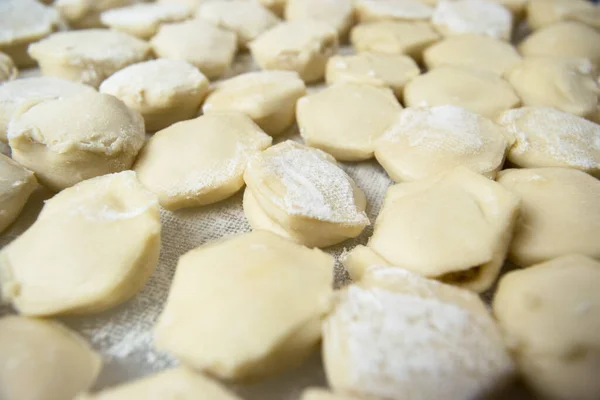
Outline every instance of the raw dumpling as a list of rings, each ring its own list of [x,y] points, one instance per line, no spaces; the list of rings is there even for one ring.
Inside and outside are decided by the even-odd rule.
[[[353,0],[288,0],[285,11],[285,18],[290,21],[297,20],[315,20],[324,22],[328,24],[336,30],[339,38],[346,38],[349,31],[354,22],[354,7]]]
[[[433,13],[432,20],[432,24],[442,35],[447,36],[458,35],[468,33],[478,34],[492,37],[497,39],[510,40],[512,32],[513,17],[510,11],[496,2],[488,0],[457,0],[453,1],[445,0],[441,0]]]
[[[361,23],[367,22],[388,20],[395,21],[411,21],[420,20],[429,21],[433,13],[433,9],[424,2],[417,0],[357,0],[355,6],[358,19]]]
[[[0,233],[4,230],[17,218],[27,201],[32,192],[36,189],[37,183],[34,174],[3,154],[0,154]]]
[[[123,7],[131,5],[139,1],[139,0],[77,0],[55,0],[53,6],[59,11],[61,15],[68,23],[71,27],[77,29],[98,28],[103,26],[100,17],[102,12],[110,9]]]

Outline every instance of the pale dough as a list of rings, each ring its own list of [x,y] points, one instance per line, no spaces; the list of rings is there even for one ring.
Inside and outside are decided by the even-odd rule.
[[[236,34],[239,47],[244,48],[254,39],[280,22],[279,18],[269,10],[258,3],[253,1],[243,0],[231,0],[227,1],[208,1],[199,6],[196,12],[196,17],[205,20],[218,26],[231,31]]]
[[[508,143],[503,129],[489,119],[457,106],[445,106],[408,108],[400,112],[394,123],[376,143],[375,156],[391,178],[397,182],[411,181],[431,177],[459,166],[464,166],[493,180],[503,165]]]
[[[346,251],[341,255],[340,260],[347,271],[351,279],[355,282],[360,281],[370,266],[390,266],[390,263],[368,247],[363,245],[358,245],[350,251]]]
[[[211,204],[229,197],[244,186],[243,176],[249,157],[271,146],[272,138],[267,135],[245,115],[239,112],[232,111],[211,113],[192,120],[178,123],[157,133],[150,139],[141,152],[133,168],[142,184],[157,195],[162,206],[170,210]]]
[[[281,23],[261,35],[248,45],[256,62],[262,69],[271,70],[287,70],[296,71],[305,82],[309,83],[321,80],[324,76],[327,60],[336,53],[338,46],[337,32],[325,22],[313,20],[296,20]]]
[[[556,23],[536,31],[523,40],[519,45],[519,49],[522,55],[527,56],[552,56],[576,58],[588,58],[598,69],[600,65],[600,32],[591,27],[581,23],[572,21],[565,21]]]
[[[529,0],[527,8],[527,18],[528,26],[534,30],[542,28],[563,21],[576,21],[584,23],[600,30],[600,6],[590,1],[582,0]]]
[[[562,168],[536,168],[534,169],[512,169],[499,172],[498,182],[521,198],[521,216],[517,225],[509,253],[509,260],[518,266],[525,267],[568,254],[581,254],[600,260],[600,202],[600,182],[592,176],[578,170]]]
[[[430,70],[443,66],[452,66],[463,67],[482,70],[491,72],[501,76],[507,71],[516,65],[521,61],[521,57],[515,48],[510,43],[487,36],[476,34],[464,34],[448,37],[426,49],[423,56],[426,67]]]
[[[285,18],[288,20],[304,20],[309,19],[322,21],[328,24],[337,31],[339,38],[346,38],[354,22],[354,7],[353,0],[288,0],[285,11]]]
[[[100,18],[102,12],[110,9],[123,7],[132,5],[140,0],[54,0],[54,6],[60,13],[63,18],[67,21],[71,28],[78,29],[97,28],[103,25]]]
[[[193,10],[185,4],[173,3],[138,3],[131,6],[108,10],[101,13],[100,18],[102,23],[111,28],[124,32],[142,39],[148,39],[155,35],[161,25],[165,23],[177,22],[185,20],[192,16]]]
[[[184,364],[227,380],[244,380],[263,377],[299,363],[314,350],[321,336],[321,320],[329,309],[332,286],[334,259],[320,250],[306,248],[266,231],[257,231],[205,244],[183,255],[179,260],[170,293],[164,309],[154,330],[156,347],[172,354]],[[243,331],[243,340],[239,339]]]
[[[46,101],[20,109],[9,124],[8,137],[12,152],[12,158],[34,172],[41,183],[54,191],[59,191],[83,180],[97,176],[129,169],[132,165],[145,140],[144,122],[140,114],[136,111],[129,109],[123,102],[112,96],[90,91],[70,96]]]
[[[359,235],[370,222],[365,212],[366,200],[364,193],[359,189],[351,178],[339,167],[331,156],[319,150],[290,141],[287,141],[274,146],[251,158],[244,176],[247,186],[244,196],[244,212],[253,229],[263,229],[272,231],[278,234],[310,247],[326,247]]]
[[[513,353],[521,375],[540,398],[560,400],[594,400],[600,398],[600,335],[600,262],[580,255],[568,255],[525,269],[508,273],[501,279],[493,304],[494,312],[505,335],[505,339]]]
[[[296,119],[296,101],[306,93],[306,87],[303,80],[294,71],[260,71],[258,72],[248,72],[218,83],[206,100],[203,106],[203,112],[208,113],[214,111],[240,111],[247,115],[268,134],[274,136],[282,134],[293,125]]]
[[[0,321],[0,399],[5,400],[59,400],[72,399],[79,391],[88,390],[94,383],[102,366],[101,357],[77,334],[57,322],[14,316],[4,316]]]
[[[99,88],[100,92],[115,96],[125,103],[128,107],[141,113],[145,122],[146,131],[156,131],[167,127],[177,122],[195,117],[198,113],[201,104],[208,92],[209,86],[209,81],[197,68],[183,60],[163,59],[158,59],[131,65],[114,74],[102,83]]]
[[[478,292],[488,290],[496,279],[504,262],[519,212],[519,198],[497,183],[463,167],[458,167],[452,171],[419,181],[394,185],[388,189],[382,209],[375,223],[374,232],[367,246],[391,265],[398,265],[426,277],[436,279]]]
[[[42,4],[35,0],[2,0],[0,3],[0,51],[7,53],[13,60],[16,65],[20,67],[27,67],[35,65],[35,61],[27,54],[27,49],[29,44],[37,41],[47,36],[58,28],[61,24],[61,20],[57,11],[53,8]]]
[[[0,52],[0,84],[6,81],[12,80],[16,78],[18,74],[18,70],[13,61],[7,54]]]
[[[176,367],[159,373],[111,388],[103,390],[94,394],[84,394],[77,396],[74,400],[131,400],[136,399],[155,400],[241,400],[216,381],[184,367]]]
[[[301,400],[359,400],[356,398],[331,392],[325,389],[315,388],[310,388],[304,390],[300,399]]]
[[[31,194],[37,186],[37,182],[33,173],[20,165],[5,155],[0,154],[0,232],[7,228],[18,216]]]
[[[85,92],[91,93],[96,91],[92,87],[63,79],[51,77],[31,77],[8,82],[0,85],[0,141],[7,142],[7,132],[9,123],[16,111],[28,104],[34,104],[46,100],[63,97]]]
[[[237,49],[237,39],[234,33],[218,27],[208,22],[198,19],[188,21],[162,25],[157,33],[150,42],[155,53],[159,57],[184,60],[194,65],[211,80],[220,77],[231,65]]]
[[[429,23],[423,22],[395,21],[377,21],[358,25],[351,32],[350,40],[353,46],[357,52],[368,52],[398,55],[404,54],[410,56],[418,61],[421,59],[423,51],[429,46],[438,41],[440,37],[434,30]]]
[[[377,87],[371,85],[351,83],[341,83],[329,87],[317,93],[309,95],[299,100],[297,106],[297,121],[300,133],[306,144],[324,150],[340,161],[360,161],[374,157],[375,142],[392,124],[402,108],[390,89]]]
[[[444,66],[432,70],[415,78],[406,85],[404,92],[404,102],[407,107],[414,107],[448,105],[460,106],[470,111],[492,119],[505,110],[519,106],[521,101],[509,83],[493,73],[485,71],[458,67]]]
[[[600,125],[587,120],[583,118],[548,107],[525,107],[517,109],[510,110],[500,115],[497,122],[506,129],[507,133],[511,135],[514,142],[509,148],[507,159],[514,165],[526,168],[547,167],[562,167],[578,169],[600,178]]]
[[[542,56],[532,56],[523,58],[521,63],[517,65],[507,72],[506,78],[513,87],[525,106],[549,106],[576,115],[589,118],[595,114],[599,106],[600,86],[597,80],[597,73],[589,59],[576,59]]]
[[[284,15],[285,7],[288,0],[258,0],[258,2],[272,11],[272,12],[281,17]]]
[[[46,38],[29,46],[28,52],[39,64],[42,74],[66,79],[90,85],[97,88],[101,82],[115,72],[131,64],[146,60],[150,55],[150,47],[147,43],[122,32],[100,29],[85,30],[54,33]]]
[[[360,283],[351,285],[339,293],[334,310],[325,321],[323,327],[323,359],[328,382],[335,392],[371,399],[408,400],[438,399],[459,400],[483,398],[508,383],[513,371],[513,364],[504,346],[500,332],[485,305],[478,296],[467,291],[427,279],[400,268],[370,267]]]
[[[397,55],[370,53],[365,52],[354,55],[345,56],[337,55],[329,59],[326,69],[326,82],[330,85],[337,83],[346,82],[369,84],[374,86],[391,88],[398,99],[402,97],[403,89],[408,82],[420,74],[420,69],[414,60],[408,56],[402,55]]]
[[[442,35],[447,36],[471,33],[489,36],[498,39],[509,40],[511,36],[512,30],[513,18],[511,12],[503,6],[493,1],[487,0],[456,0],[454,1],[442,0],[438,4],[434,11],[432,18],[432,24]]]
[[[0,251],[0,278],[3,299],[9,301],[20,314],[32,316],[47,316],[71,314],[89,314],[109,309],[133,297],[145,284],[158,262],[161,229],[158,202],[154,195],[142,187],[131,170],[90,179],[65,190],[46,201],[44,207],[34,224],[24,233]]]
[[[433,8],[428,5],[424,2],[417,0],[355,0],[355,9],[358,19],[361,23],[375,21],[391,20],[404,21],[411,21],[420,20],[429,21],[433,13]]]

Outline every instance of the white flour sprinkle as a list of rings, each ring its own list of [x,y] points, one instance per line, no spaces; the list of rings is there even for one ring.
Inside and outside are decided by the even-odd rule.
[[[434,12],[432,18],[432,24],[443,27],[453,34],[473,33],[486,35],[497,38],[508,38],[512,25],[512,14],[506,8],[499,4],[492,1],[484,0],[459,0],[453,1],[441,0]]]

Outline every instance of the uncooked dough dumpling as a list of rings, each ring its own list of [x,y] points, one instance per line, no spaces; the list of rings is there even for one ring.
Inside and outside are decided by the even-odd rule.
[[[411,181],[433,176],[462,165],[493,180],[502,167],[508,143],[502,128],[487,118],[456,106],[446,106],[407,108],[399,113],[394,123],[376,143],[375,156],[391,178],[397,182]]]
[[[464,34],[448,37],[426,49],[423,56],[425,65],[429,70],[443,66],[452,66],[463,67],[482,70],[491,72],[501,76],[507,71],[516,65],[521,61],[521,57],[515,48],[510,43],[487,36],[476,34]]]
[[[351,43],[357,52],[368,52],[398,55],[404,54],[410,56],[416,60],[420,60],[423,52],[427,47],[438,41],[440,37],[431,26],[429,23],[417,21],[418,22],[402,21],[378,21],[358,25],[351,32]]]
[[[591,27],[579,22],[569,21],[554,24],[536,31],[520,43],[519,48],[520,52],[525,56],[553,56],[573,58],[587,58],[592,61],[597,68],[600,68],[600,32]]]
[[[592,2],[584,0],[529,0],[527,8],[527,18],[528,26],[534,30],[542,28],[563,21],[578,21],[598,29],[600,28],[600,7]]]
[[[600,178],[600,125],[587,120],[583,118],[548,107],[525,107],[517,109],[510,110],[500,115],[497,122],[504,127],[514,142],[509,148],[507,159],[514,165],[526,168],[547,167],[562,167],[578,169]]]
[[[155,134],[148,142],[140,153],[134,168],[142,184],[157,195],[162,206],[170,210],[210,204],[228,198],[244,186],[243,176],[249,157],[271,146],[272,138],[267,135],[245,115],[238,111],[211,113],[189,121],[180,122]]]
[[[332,287],[334,260],[331,256],[317,249],[308,249],[267,231],[255,231],[203,245],[183,255],[179,260],[170,293],[163,311],[155,328],[155,342],[158,348],[173,355],[184,364],[223,379],[234,380],[254,379],[279,372],[304,360],[315,348],[321,336],[321,320],[329,310]],[[243,331],[243,341],[239,335]]]
[[[420,74],[420,69],[413,59],[404,55],[396,55],[369,53],[358,53],[360,54],[347,56],[337,55],[329,59],[326,70],[326,82],[330,85],[337,83],[346,82],[369,84],[374,86],[391,88],[396,96],[401,99],[405,85],[412,79]]]
[[[572,114],[584,117],[590,117],[595,114],[599,106],[600,86],[597,80],[597,74],[591,62],[586,59],[575,59],[541,56],[533,57],[526,57],[506,74],[506,78],[526,106],[544,106],[553,107]]]
[[[0,319],[0,399],[5,400],[60,400],[71,399],[80,392],[89,389],[94,383],[100,371],[102,364],[101,358],[79,335],[60,324],[52,321],[13,316],[6,316]]]
[[[374,157],[375,142],[393,123],[402,108],[391,90],[364,84],[348,83],[340,83],[314,94],[306,96],[298,101],[297,110],[297,121],[300,133],[306,144],[328,152],[340,161],[360,161]]]
[[[201,103],[208,93],[209,81],[197,68],[183,60],[157,59],[131,65],[114,74],[102,83],[99,88],[100,92],[112,95],[124,102],[128,107],[141,113],[145,122],[146,131],[156,131],[167,127],[177,122],[195,117],[198,113]]]
[[[312,20],[298,20],[281,23],[261,35],[248,45],[256,62],[262,69],[271,70],[283,70],[296,71],[305,82],[309,83],[321,80],[324,76],[327,60],[336,53],[338,46],[337,32],[325,22]]]
[[[158,57],[184,60],[194,65],[205,75],[210,79],[215,79],[221,76],[230,66],[236,53],[237,43],[236,35],[232,32],[223,29],[203,20],[196,19],[189,21],[162,25],[151,41],[152,48]]]
[[[203,106],[203,112],[208,113],[214,111],[238,111],[247,115],[268,134],[274,136],[282,134],[294,124],[296,117],[296,101],[306,93],[306,87],[303,80],[294,71],[260,71],[258,72],[248,72],[218,83],[206,100]]]
[[[540,398],[562,400],[594,400],[600,398],[600,335],[600,262],[581,255],[568,255],[521,270],[510,272],[501,279],[493,304],[494,313],[505,336],[505,340],[513,354],[521,376]]]
[[[184,367],[176,367],[147,377],[130,382],[92,394],[85,394],[77,396],[74,400],[131,400],[135,399],[190,400],[206,399],[211,400],[241,400],[216,381]]]
[[[525,267],[565,255],[574,254],[581,254],[600,260],[600,202],[600,182],[595,178],[578,170],[563,168],[536,168],[534,169],[512,169],[499,172],[498,182],[521,198],[520,220],[516,227],[509,253],[509,260],[518,266]]]
[[[53,4],[55,8],[59,11],[61,15],[68,23],[71,28],[79,29],[98,28],[103,26],[100,17],[102,12],[110,9],[123,7],[132,5],[140,0],[104,0],[100,1],[96,0],[55,0]]]
[[[251,158],[243,178],[247,186],[244,196],[244,212],[251,226],[255,229],[268,230],[310,247],[326,247],[359,235],[370,222],[365,212],[366,204],[366,197],[350,177],[339,167],[331,156],[319,150],[290,141],[285,141]]]
[[[119,70],[131,64],[143,61],[150,56],[150,47],[147,43],[127,34],[116,31],[100,29],[84,30],[55,33],[40,41],[29,46],[28,52],[39,64],[43,75],[54,76],[98,87],[103,80]]]
[[[133,297],[145,284],[158,262],[161,229],[158,202],[155,196],[140,184],[131,170],[90,179],[65,190],[46,201],[44,207],[34,224],[24,233],[0,251],[0,278],[3,298],[11,303],[23,315],[44,316],[94,313],[109,309]]]
[[[426,277],[439,280],[479,292],[489,289],[497,277],[506,256],[519,210],[519,198],[497,183],[463,167],[459,167],[449,172],[419,181],[394,185],[388,189],[382,209],[377,219],[368,247],[385,260],[388,265],[401,265],[405,268]]]
[[[136,111],[129,109],[123,102],[112,96],[90,91],[70,96],[46,101],[27,107],[22,107],[13,118],[9,126],[8,137],[12,152],[12,158],[35,173],[41,183],[56,192],[87,179],[97,176],[129,169],[132,165],[145,140],[144,122],[140,114]]]
[[[233,32],[237,35],[238,44],[241,48],[245,48],[249,42],[255,39],[261,34],[276,25],[280,22],[279,18],[269,10],[258,3],[253,1],[241,0],[231,0],[227,1],[208,1],[200,5],[196,12],[196,17]]]
[[[0,233],[5,229],[17,218],[31,194],[37,186],[37,182],[33,173],[20,165],[5,155],[0,154]]]
[[[375,266],[368,269],[361,283],[351,285],[338,294],[335,308],[323,325],[323,359],[328,382],[335,392],[369,399],[410,400],[435,399],[458,400],[483,398],[506,385],[511,377],[514,367],[495,322],[478,296],[462,289],[427,279],[398,267],[384,268]]]
[[[511,12],[503,6],[493,1],[487,0],[457,0],[453,1],[445,0],[440,0],[432,16],[432,23],[439,32],[445,36],[449,36],[470,33],[478,34],[492,37],[497,39],[510,40],[513,26],[513,18]]]
[[[425,3],[418,0],[357,0],[355,4],[356,12],[358,19],[361,23],[375,21],[382,21],[386,20],[397,21],[405,21],[430,20],[434,9]]]
[[[72,95],[85,92],[90,93],[95,91],[92,87],[63,79],[51,77],[34,77],[15,80],[0,85],[0,141],[7,142],[7,132],[9,123],[16,111],[29,104],[35,104],[45,100],[53,99]]]
[[[138,3],[131,6],[108,10],[101,13],[100,18],[103,24],[111,28],[124,32],[142,39],[148,39],[154,35],[162,24],[166,23],[177,22],[185,20],[192,16],[193,13],[192,8],[184,4],[174,3]]]
[[[354,7],[353,0],[288,0],[285,11],[285,18],[290,21],[295,20],[305,20],[310,19],[324,22],[335,28],[340,38],[346,38],[348,33],[354,22]]]
[[[470,111],[492,119],[502,112],[520,105],[520,100],[510,84],[495,74],[490,72],[459,67],[444,66],[432,70],[415,78],[406,85],[404,92],[404,102],[407,107],[414,107],[452,105],[462,107]]]
[[[18,70],[15,65],[13,61],[7,54],[0,52],[0,83],[7,81],[12,80],[16,78],[18,74]]]
[[[26,67],[34,65],[35,61],[27,54],[27,49],[29,44],[37,41],[47,36],[58,28],[61,22],[60,16],[56,10],[50,6],[46,6],[35,0],[2,0],[0,3],[0,51],[7,53],[13,60],[16,65],[20,67]]]

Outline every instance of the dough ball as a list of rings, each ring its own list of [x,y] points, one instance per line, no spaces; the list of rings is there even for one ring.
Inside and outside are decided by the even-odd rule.
[[[358,400],[358,399],[344,395],[336,394],[324,389],[316,388],[310,388],[305,390],[302,394],[301,400]]]
[[[23,106],[9,124],[8,137],[13,159],[34,172],[41,183],[54,191],[59,191],[87,179],[97,176],[129,169],[132,165],[138,152],[144,144],[145,136],[143,120],[139,113],[128,108],[124,103],[112,96],[93,92],[85,92],[71,96],[45,101],[27,108]]]
[[[578,169],[600,178],[600,126],[583,118],[548,107],[524,107],[518,109],[510,110],[500,115],[497,122],[504,127],[514,142],[510,147],[507,158],[513,164],[525,168],[548,167],[562,167]]]
[[[236,52],[237,44],[236,35],[232,32],[223,29],[203,20],[196,19],[189,21],[162,25],[157,33],[150,42],[155,53],[159,57],[184,60],[194,65],[211,80],[220,77],[231,65]]]
[[[89,86],[58,78],[50,77],[33,77],[15,80],[0,85],[0,142],[7,142],[7,132],[9,123],[17,110],[29,104],[35,104],[45,100],[63,97],[85,92],[91,93],[96,91]]]
[[[13,316],[0,317],[0,383],[0,395],[3,400],[60,400],[71,399],[80,391],[89,389],[94,383],[102,365],[101,357],[78,335],[57,322]]]
[[[29,46],[29,54],[38,62],[43,75],[54,76],[90,85],[97,88],[103,80],[124,67],[147,59],[150,54],[150,46],[145,42],[124,33],[110,30],[98,29],[84,30],[55,33],[40,41]]]
[[[156,197],[142,187],[131,170],[90,179],[65,190],[46,201],[44,207],[34,224],[24,233],[0,251],[0,279],[4,299],[10,302],[22,315],[43,316],[96,313],[118,305],[134,296],[144,285],[158,263],[160,244],[160,230],[159,207]]]
[[[35,61],[28,55],[27,50],[29,44],[37,41],[47,36],[58,28],[61,22],[58,12],[53,8],[42,4],[35,0],[2,0],[0,3],[0,51],[9,55],[17,66],[22,67],[27,67],[35,65]]]
[[[74,400],[121,400],[146,399],[193,400],[203,399],[212,400],[241,400],[214,380],[211,379],[184,367],[177,367],[162,372],[108,389],[99,392],[95,394],[80,395]]]
[[[574,58],[587,58],[592,61],[597,68],[600,67],[600,37],[600,32],[591,27],[581,23],[572,21],[566,21],[557,23],[541,29],[530,35],[521,42],[519,46],[520,53],[526,56],[554,56]]]
[[[100,15],[101,23],[113,29],[124,32],[142,39],[148,39],[156,34],[160,26],[165,23],[178,22],[188,19],[193,13],[191,8],[184,4],[174,3],[139,3],[129,6],[105,11]]]
[[[510,169],[499,173],[498,182],[521,198],[521,217],[517,225],[509,253],[509,260],[519,266],[525,267],[568,254],[581,254],[600,260],[600,206],[600,182],[590,175],[577,170],[562,168],[537,168],[535,169]]]
[[[9,56],[4,53],[0,52],[0,83],[12,80],[16,78],[18,74],[18,70],[15,65],[13,61]]]
[[[503,76],[508,70],[517,65],[521,61],[521,57],[515,48],[510,44],[504,41],[487,36],[476,34],[464,34],[448,37],[426,49],[423,56],[426,67],[430,70],[444,66],[452,66],[469,68],[487,71]]]
[[[148,142],[140,154],[134,168],[141,183],[156,194],[161,205],[169,210],[211,204],[229,197],[244,186],[243,176],[249,157],[271,146],[272,138],[267,135],[244,114],[232,111],[207,114],[196,119],[175,124],[155,134]]]
[[[328,24],[336,30],[340,38],[346,38],[354,22],[354,7],[353,0],[288,0],[285,12],[285,18],[290,21],[297,20],[315,20],[324,22]]]
[[[306,96],[298,101],[297,110],[297,121],[300,133],[306,144],[328,152],[338,160],[349,161],[360,161],[374,157],[375,142],[393,123],[398,113],[402,109],[391,90],[363,84],[347,83],[340,83],[314,94]]]
[[[257,231],[205,244],[180,257],[168,299],[154,332],[157,347],[172,354],[184,364],[224,379],[241,380],[263,377],[299,363],[315,348],[321,336],[321,320],[328,311],[332,287],[334,260],[331,256],[317,249],[309,249],[265,231]],[[244,332],[242,341],[239,335]]]
[[[358,19],[361,23],[376,21],[412,21],[419,20],[430,21],[434,9],[425,3],[418,0],[357,0],[355,4],[356,12]]]
[[[376,143],[375,156],[391,178],[397,182],[411,181],[431,177],[459,166],[463,166],[489,178],[494,179],[498,171],[502,168],[508,144],[503,129],[489,119],[457,106],[444,106],[408,108],[399,113],[394,123]]]
[[[327,60],[336,53],[338,46],[337,32],[325,22],[307,19],[284,22],[267,31],[248,45],[256,62],[262,69],[271,70],[287,70],[296,71],[305,82],[309,83],[321,80],[324,76]]]
[[[353,46],[357,52],[368,52],[398,55],[406,55],[410,56],[418,61],[421,59],[423,51],[429,46],[439,40],[439,36],[428,23],[424,22],[396,21],[380,21],[357,25],[352,31],[350,39]]]
[[[361,283],[351,285],[339,293],[334,310],[325,321],[323,327],[323,359],[329,385],[337,392],[367,398],[398,400],[444,399],[457,400],[484,398],[487,394],[504,385],[512,373],[513,365],[504,345],[498,328],[479,297],[462,289],[429,280],[397,267],[391,268],[370,267]]]
[[[388,189],[381,212],[378,217],[368,246],[391,265],[400,265],[409,270],[429,278],[433,278],[478,292],[487,291],[497,278],[506,256],[519,210],[518,197],[497,183],[463,167],[459,167],[445,174],[414,182],[395,185]]]
[[[523,104],[527,106],[544,106],[553,107],[569,113],[584,117],[591,117],[596,111],[599,104],[600,86],[596,79],[596,72],[588,59],[574,59],[538,56],[536,57],[527,57],[507,73],[507,79],[521,99]]]
[[[104,0],[100,1],[96,0],[55,0],[53,4],[55,8],[59,11],[63,18],[67,21],[71,28],[78,29],[97,28],[103,26],[100,17],[102,12],[110,9],[123,7],[132,5],[140,0]]]
[[[274,146],[251,158],[244,175],[247,188],[244,194],[244,213],[253,229],[262,229],[271,231],[310,247],[326,247],[359,235],[370,222],[365,212],[366,199],[364,194],[347,174],[339,167],[331,156],[319,150],[290,141],[287,141]]]
[[[237,36],[238,43],[241,48],[245,48],[248,43],[280,22],[279,18],[265,7],[256,2],[244,0],[230,0],[228,1],[208,1],[200,5],[196,13],[197,17],[220,27],[234,32]]]
[[[593,400],[600,398],[600,338],[598,334],[600,327],[600,262],[581,255],[568,255],[521,270],[510,272],[501,279],[493,304],[493,309],[513,353],[520,372],[526,382],[541,398],[568,400]]]
[[[359,53],[361,54],[347,56],[337,55],[329,59],[326,69],[326,82],[330,85],[337,83],[345,82],[365,84],[392,89],[397,98],[401,98],[405,85],[412,79],[420,74],[420,69],[414,60],[408,56],[402,55],[379,54],[373,53]]]
[[[176,122],[192,118],[197,115],[201,103],[208,93],[209,81],[197,68],[183,60],[163,59],[158,59],[131,65],[114,74],[102,83],[99,89],[101,93],[113,95],[125,103],[128,107],[141,113],[144,119],[146,131],[155,131],[165,128]]]
[[[20,165],[8,157],[0,154],[0,232],[7,228],[18,216],[31,194],[37,186],[37,182],[33,173]]]
[[[294,71],[260,71],[258,72],[248,72],[218,83],[205,102],[203,108],[204,113],[215,111],[238,111],[247,115],[268,134],[274,136],[282,134],[292,126],[296,118],[296,101],[306,93],[306,87],[302,79]]]
[[[493,1],[487,0],[461,0],[451,1],[443,0],[438,3],[432,17],[432,23],[435,27],[442,35],[447,36],[458,35],[468,33],[478,34],[492,37],[497,39],[510,40],[513,26],[513,18],[511,12],[501,5]]]
[[[600,26],[600,7],[590,1],[582,0],[529,0],[527,8],[527,18],[528,26],[534,30],[542,28],[563,21],[578,21],[598,29]]]
[[[509,83],[498,76],[490,72],[459,67],[444,66],[432,70],[415,78],[406,85],[404,92],[404,104],[409,107],[429,107],[443,105],[453,105],[465,108],[470,111],[492,119],[505,110],[519,106],[521,101]]]

